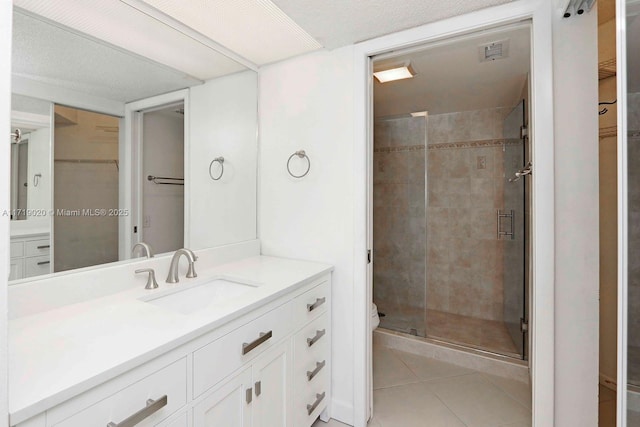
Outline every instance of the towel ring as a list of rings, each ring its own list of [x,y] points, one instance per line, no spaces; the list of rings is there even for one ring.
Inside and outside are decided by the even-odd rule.
[[[220,156],[212,160],[212,161],[209,166],[209,174],[211,178],[211,179],[216,181],[221,179],[224,173],[224,157]],[[221,169],[220,174],[216,177],[213,176],[212,171],[212,167],[215,162],[216,164],[216,162],[220,164]]]
[[[311,166],[309,157],[306,154],[304,150],[299,150],[294,153],[288,158],[287,163],[287,170],[290,175],[295,178],[302,178],[308,174]],[[308,164],[307,169],[304,173],[300,175],[296,175],[291,172],[290,166],[290,162],[291,160],[294,156],[298,156],[301,159],[306,158]]]

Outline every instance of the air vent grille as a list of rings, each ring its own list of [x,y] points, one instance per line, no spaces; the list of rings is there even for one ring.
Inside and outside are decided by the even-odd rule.
[[[480,62],[487,62],[494,61],[498,59],[502,59],[508,57],[509,49],[509,40],[501,40],[479,46],[478,49],[479,58]]]

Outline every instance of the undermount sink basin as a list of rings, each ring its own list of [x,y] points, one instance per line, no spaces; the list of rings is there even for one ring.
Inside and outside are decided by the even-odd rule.
[[[148,303],[184,314],[191,314],[202,310],[215,301],[223,301],[230,298],[237,297],[246,293],[257,287],[257,285],[231,280],[221,278],[217,278],[210,281],[176,290],[168,294],[154,296],[143,300]]]

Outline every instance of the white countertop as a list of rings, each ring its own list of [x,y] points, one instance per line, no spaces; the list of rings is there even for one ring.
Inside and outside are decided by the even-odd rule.
[[[181,283],[168,285],[159,277],[160,289],[149,291],[140,286],[112,295],[95,299],[16,319],[9,321],[9,405],[11,425],[19,423],[177,347],[287,293],[307,284],[332,270],[332,265],[263,256],[257,256],[210,268],[197,269],[198,279],[180,279]],[[140,297],[167,291],[170,287],[174,288],[219,276],[261,284],[256,288],[236,298],[211,303],[205,310],[185,315],[141,301]]]

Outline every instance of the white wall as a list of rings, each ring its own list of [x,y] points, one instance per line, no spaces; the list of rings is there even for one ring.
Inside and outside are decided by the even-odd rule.
[[[150,245],[156,254],[174,251],[184,246],[184,186],[178,185],[166,185],[156,184],[146,179],[147,175],[184,178],[184,116],[174,112],[178,107],[144,113],[143,120],[143,208],[142,240]]]
[[[321,260],[336,265],[334,276],[334,417],[351,423],[353,416],[348,410],[353,401],[353,270],[355,265],[352,217],[354,212],[353,187],[355,177],[353,173],[354,127],[357,120],[353,107],[353,89],[365,83],[352,75],[353,54],[352,47],[314,53],[262,68],[260,72],[260,158],[259,233],[264,254]],[[598,415],[598,163],[597,80],[597,18],[595,12],[567,20],[561,19],[561,11],[555,9],[551,18],[540,16],[540,31],[551,31],[549,20],[553,22],[554,40],[553,45],[555,106],[555,220],[556,224],[555,323],[555,427],[596,426]],[[306,149],[312,161],[312,172],[304,180],[288,178],[285,167],[287,157],[297,149]],[[549,141],[535,141],[542,146]]]
[[[9,220],[7,216],[0,215],[0,240],[0,427],[8,426],[7,357],[7,287],[9,271]],[[0,0],[0,57],[4,58],[0,63],[0,131],[6,135],[10,131],[11,93],[10,81],[11,63],[12,0]],[[9,209],[9,157],[10,144],[0,144],[0,155],[0,183],[0,210]]]
[[[559,13],[553,15],[554,101],[555,139],[555,220],[556,234],[555,313],[555,423],[556,427],[597,427],[598,414],[599,280],[599,183],[598,178],[599,158],[598,133],[597,14],[595,10],[589,14],[564,20]]]
[[[255,239],[256,235],[257,159],[257,74],[252,71],[246,71],[215,79],[190,89],[188,111],[190,148],[186,162],[190,165],[186,178],[190,180],[191,192],[188,202],[190,215],[188,243],[193,250]],[[212,160],[220,156],[224,157],[224,176],[217,182],[209,177],[209,166]],[[217,164],[211,169],[214,174],[218,173]]]
[[[27,200],[29,210],[43,210],[47,211],[52,208],[51,195],[51,129],[47,127],[30,132],[28,146],[28,195]],[[38,179],[38,187],[34,185],[34,174],[42,174]],[[39,215],[34,217],[31,216],[26,219],[40,219]]]
[[[353,47],[346,47],[335,51],[310,54],[284,62],[261,68],[259,85],[260,133],[260,159],[259,228],[263,254],[321,261],[333,264],[333,365],[333,418],[350,423],[353,419],[353,237],[353,175],[352,171],[354,114],[353,95]],[[303,179],[294,179],[287,174],[286,163],[289,155],[303,148],[311,160],[311,171]],[[292,168],[298,166],[299,158],[292,159]]]

